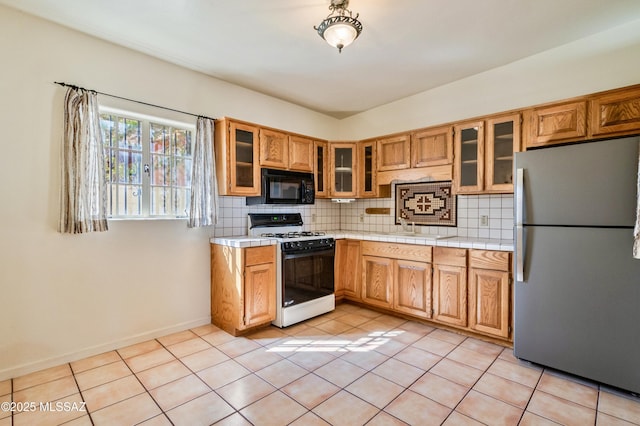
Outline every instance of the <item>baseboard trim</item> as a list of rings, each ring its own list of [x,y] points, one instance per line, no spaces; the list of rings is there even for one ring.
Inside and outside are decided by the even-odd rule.
[[[211,323],[211,316],[208,317],[153,330],[103,344],[88,347],[84,349],[37,361],[14,366],[0,370],[0,381],[18,377],[31,373],[53,367],[72,362],[85,358],[125,347],[131,345],[160,337]]]

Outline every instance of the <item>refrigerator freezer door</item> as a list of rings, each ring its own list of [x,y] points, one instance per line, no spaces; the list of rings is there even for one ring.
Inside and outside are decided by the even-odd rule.
[[[627,229],[534,227],[526,227],[525,282],[515,282],[514,328],[514,353],[517,357],[635,392],[640,393],[640,328],[640,262],[631,257],[632,231]]]
[[[636,188],[638,164],[638,145],[640,138],[634,137],[529,151],[516,154],[516,170],[524,168],[524,180],[523,201],[524,205],[523,220],[525,224],[548,225],[597,226],[633,226],[635,219]],[[519,194],[516,187],[516,200]],[[516,215],[519,208],[516,204]]]

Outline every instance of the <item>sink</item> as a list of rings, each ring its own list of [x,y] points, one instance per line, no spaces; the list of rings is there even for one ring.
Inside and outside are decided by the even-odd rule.
[[[409,231],[400,231],[396,232],[382,232],[376,233],[381,235],[398,236],[410,236],[419,238],[432,239],[436,240],[452,238],[456,236],[452,235],[447,235],[427,234],[417,233]]]

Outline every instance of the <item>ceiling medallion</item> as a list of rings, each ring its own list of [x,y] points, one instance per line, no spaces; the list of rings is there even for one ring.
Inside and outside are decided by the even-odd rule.
[[[342,49],[350,44],[359,36],[362,31],[363,27],[360,21],[358,20],[359,14],[353,16],[351,11],[347,9],[350,0],[331,0],[329,7],[330,13],[318,26],[314,28],[323,39],[330,45],[337,48],[341,54]]]

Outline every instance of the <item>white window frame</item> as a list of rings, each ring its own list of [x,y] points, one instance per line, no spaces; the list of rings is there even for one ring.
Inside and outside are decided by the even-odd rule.
[[[108,214],[108,220],[184,220],[189,218],[188,210],[184,216],[171,214],[157,215],[151,215],[150,211],[151,203],[151,179],[149,173],[145,173],[144,168],[144,164],[152,165],[150,147],[150,125],[151,123],[183,129],[191,132],[192,155],[195,142],[196,127],[194,123],[169,119],[137,112],[100,105],[99,110],[99,115],[108,114],[128,119],[137,120],[141,122],[142,165],[143,169],[141,172],[142,182],[142,200],[141,213],[138,215],[130,215]],[[106,185],[111,186],[110,180]],[[168,187],[174,189],[173,184]]]

